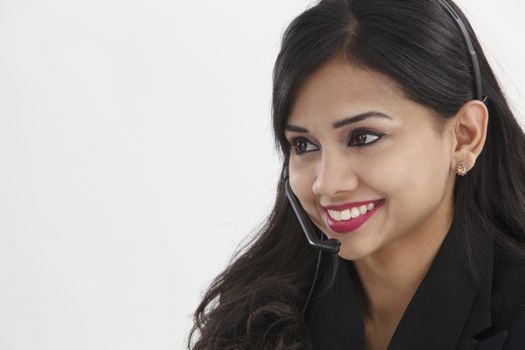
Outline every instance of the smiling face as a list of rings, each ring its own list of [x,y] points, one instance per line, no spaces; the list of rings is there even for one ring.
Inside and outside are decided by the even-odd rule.
[[[452,166],[453,136],[446,124],[443,134],[439,131],[435,118],[429,109],[406,98],[392,80],[379,73],[358,68],[339,58],[334,58],[312,73],[300,86],[294,100],[285,131],[286,138],[292,144],[289,165],[290,185],[313,223],[330,238],[341,240],[340,257],[350,260],[358,260],[367,257],[379,257],[388,258],[419,247],[446,231],[451,224],[453,209],[453,188],[455,173]],[[331,213],[336,218],[330,218],[326,206],[336,206]],[[366,214],[371,202],[376,203],[375,209]],[[344,212],[339,205],[356,209]],[[348,216],[359,214],[363,215],[348,220]]]

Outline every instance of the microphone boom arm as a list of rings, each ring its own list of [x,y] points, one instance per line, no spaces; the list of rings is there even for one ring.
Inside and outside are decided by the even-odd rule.
[[[303,230],[308,242],[312,247],[328,253],[338,253],[340,246],[340,241],[333,239],[329,239],[325,241],[321,241],[315,237],[315,232],[304,210],[293,192],[289,183],[288,165],[286,165],[283,170],[282,182],[284,181],[286,195],[292,207]]]

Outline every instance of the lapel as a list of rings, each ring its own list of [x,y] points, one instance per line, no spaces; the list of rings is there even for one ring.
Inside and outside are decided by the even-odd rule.
[[[387,350],[448,350],[501,350],[507,336],[506,332],[488,336],[492,327],[491,299],[493,264],[493,242],[489,243],[480,263],[481,278],[476,280],[472,277],[461,259],[464,255],[461,242],[455,229],[451,229],[442,244],[434,260],[404,313],[396,329]],[[332,288],[324,295],[317,297],[306,316],[308,332],[312,345],[312,349],[348,349],[365,350],[365,345],[363,320],[359,309],[356,274],[352,262],[338,258],[337,274]]]

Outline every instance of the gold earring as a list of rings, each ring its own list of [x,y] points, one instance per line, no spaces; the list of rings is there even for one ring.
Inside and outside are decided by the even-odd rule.
[[[469,170],[468,165],[466,161],[462,160],[463,161],[459,161],[456,165],[456,171],[458,175],[462,176],[466,175]]]

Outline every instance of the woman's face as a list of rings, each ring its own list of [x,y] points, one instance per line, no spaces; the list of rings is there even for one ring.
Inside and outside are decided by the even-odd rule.
[[[455,172],[452,164],[453,136],[448,122],[442,136],[439,132],[430,110],[404,97],[393,81],[376,72],[362,70],[339,58],[327,62],[303,81],[295,97],[285,132],[286,137],[292,144],[289,167],[291,187],[313,223],[330,238],[336,238],[341,242],[340,257],[350,260],[357,260],[367,256],[386,257],[402,252],[404,247],[417,248],[417,242],[424,242],[436,232],[448,231],[452,219],[453,207],[452,197]],[[357,207],[346,212],[341,209],[331,220],[325,206]],[[375,203],[374,209],[369,211],[370,203]],[[347,218],[357,213],[361,216]],[[353,121],[352,117],[362,115]]]

